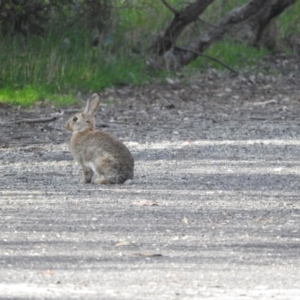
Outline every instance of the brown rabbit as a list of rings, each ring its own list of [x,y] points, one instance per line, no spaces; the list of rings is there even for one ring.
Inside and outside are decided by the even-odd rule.
[[[84,174],[84,183],[91,183],[93,175],[96,174],[99,176],[98,182],[102,184],[120,184],[133,177],[134,160],[128,148],[120,141],[106,133],[101,131],[95,130],[95,123],[94,114],[100,103],[100,98],[98,94],[94,93],[87,101],[84,111],[82,113],[78,113],[69,118],[65,125],[66,130],[72,131],[70,146],[71,152],[75,160],[82,166]]]

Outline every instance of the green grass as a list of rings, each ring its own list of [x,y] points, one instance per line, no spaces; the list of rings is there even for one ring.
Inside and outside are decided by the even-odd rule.
[[[234,69],[238,70],[254,66],[258,61],[269,55],[269,52],[265,49],[261,49],[250,47],[247,44],[238,42],[230,41],[221,41],[216,43],[205,52],[205,54],[218,59],[223,63],[229,66]],[[225,67],[218,63],[206,57],[199,57],[189,65],[189,68],[194,69],[198,69],[206,70],[209,68],[214,68],[222,71],[227,69]]]
[[[3,40],[0,46],[1,50],[0,67],[0,102],[9,102],[26,106],[30,105],[36,101],[45,98],[52,100],[57,104],[68,104],[73,101],[71,95],[76,95],[77,92],[86,93],[92,91],[100,91],[105,88],[111,86],[128,85],[126,84],[138,85],[150,79],[149,75],[145,71],[145,66],[143,61],[139,58],[128,52],[114,54],[104,50],[100,52],[97,47],[91,47],[91,41],[88,42],[83,39],[80,44],[75,40],[45,40],[41,39],[31,40],[25,40],[19,37]]]
[[[283,36],[287,35],[293,32],[295,32],[299,33],[300,25],[300,2],[296,0],[296,3],[292,6],[288,8],[285,12],[278,17],[278,21],[280,22],[280,35]]]
[[[65,106],[69,104],[73,104],[77,101],[75,97],[71,95],[64,95],[52,93],[47,92],[47,88],[36,87],[32,86],[21,88],[14,88],[8,87],[4,88],[0,88],[0,102],[5,103],[9,103],[15,105],[21,105],[25,107],[28,107],[41,100],[49,100],[54,103],[58,107]]]

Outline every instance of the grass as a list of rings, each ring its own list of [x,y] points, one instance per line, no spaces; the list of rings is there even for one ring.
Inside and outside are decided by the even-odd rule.
[[[265,49],[261,49],[250,47],[247,44],[228,40],[229,41],[221,41],[216,43],[204,53],[214,58],[218,58],[223,63],[229,66],[234,69],[239,69],[251,67],[255,65],[258,61],[269,55],[269,51]],[[209,68],[214,68],[222,71],[226,69],[220,64],[208,58],[199,56],[196,60],[192,62],[189,66],[190,69],[198,69],[206,70]]]
[[[91,33],[78,26],[62,33],[52,28],[44,38],[32,36],[25,38],[21,36],[13,36],[0,39],[0,102],[10,103],[27,107],[42,99],[50,100],[57,106],[69,105],[77,101],[75,95],[79,92],[83,94],[94,91],[98,92],[107,87],[126,85],[139,85],[165,76],[164,72],[151,74],[145,70],[145,62],[143,58],[133,53],[132,49],[140,42],[144,48],[155,39],[153,32],[159,32],[162,28],[166,28],[173,16],[171,12],[160,2],[157,3],[149,0],[138,1],[138,10],[126,5],[118,11],[118,23],[108,33],[109,41],[100,49],[91,45]],[[246,44],[225,40],[211,46],[205,53],[220,60],[224,63],[237,70],[255,65],[257,61],[270,54],[265,50],[248,47]],[[284,36],[285,32],[290,32],[295,24],[294,20],[299,20],[300,5],[297,1],[295,6],[280,16],[279,21],[281,25],[280,35]],[[200,57],[188,66],[188,71],[202,70],[204,71],[212,67],[222,71],[225,67],[204,57]],[[225,11],[246,0],[229,0]],[[180,9],[181,5],[179,0],[171,0],[169,1],[175,8]],[[219,10],[224,1],[215,2]],[[212,6],[209,11],[216,11]]]
[[[294,32],[299,33],[300,27],[300,22],[299,24],[300,18],[300,2],[296,0],[296,2],[293,6],[288,8],[285,12],[278,17],[278,21],[280,22],[280,35],[283,37],[289,34]]]
[[[9,103],[15,105],[21,105],[25,107],[29,107],[38,101],[43,99],[52,101],[57,107],[65,106],[70,104],[74,104],[77,101],[75,97],[71,95],[64,95],[53,93],[48,92],[46,88],[37,87],[31,86],[21,88],[15,88],[7,87],[0,89],[0,102],[5,103]]]
[[[150,77],[145,71],[145,66],[143,61],[132,54],[124,52],[116,55],[106,50],[101,51],[96,47],[92,47],[90,42],[84,41],[79,44],[76,40],[69,39],[59,41],[46,39],[26,40],[21,37],[13,37],[2,41],[0,45],[1,50],[0,69],[0,102],[8,102],[28,106],[32,104],[36,101],[45,98],[51,100],[57,104],[68,104],[76,101],[74,96],[77,92],[86,93],[92,91],[99,91],[107,87],[131,84],[132,85],[138,85],[150,79]]]

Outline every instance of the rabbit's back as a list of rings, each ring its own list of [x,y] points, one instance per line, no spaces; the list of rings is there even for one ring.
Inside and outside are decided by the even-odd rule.
[[[134,159],[133,159],[132,155],[126,146],[120,141],[105,132],[99,131],[90,131],[86,132],[73,134],[71,141],[71,151],[76,161],[83,165],[90,166],[94,169],[99,169],[120,175],[125,178],[124,180],[133,178]]]

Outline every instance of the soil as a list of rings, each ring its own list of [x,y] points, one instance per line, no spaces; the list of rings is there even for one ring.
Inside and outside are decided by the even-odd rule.
[[[68,148],[70,134],[64,130],[64,123],[71,114],[80,110],[84,103],[65,109],[53,108],[49,101],[42,101],[29,110],[0,103],[0,204],[0,299],[251,299],[300,299],[300,238],[299,165],[300,129],[299,58],[292,58],[269,62],[282,70],[276,75],[264,75],[258,71],[233,77],[212,71],[190,77],[166,78],[165,82],[134,87],[112,88],[103,92],[103,102],[96,115],[98,129],[108,132],[123,141],[135,157],[135,177],[130,185],[81,184],[82,170],[73,160]]]

